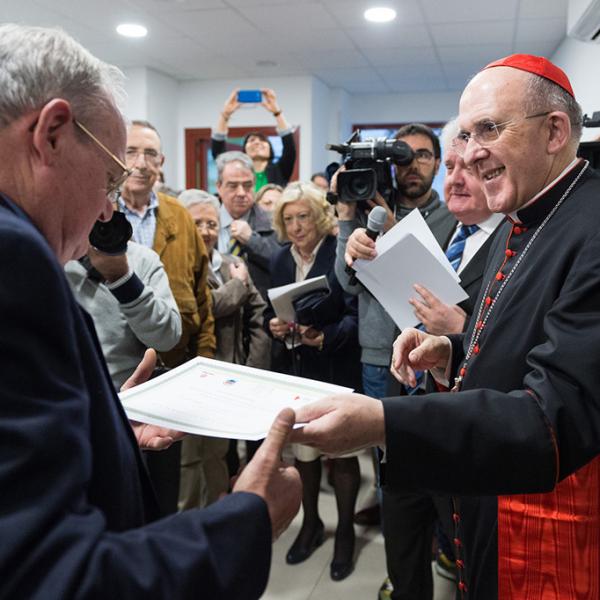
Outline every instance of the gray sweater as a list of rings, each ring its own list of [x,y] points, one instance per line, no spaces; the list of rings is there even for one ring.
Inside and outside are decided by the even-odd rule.
[[[387,367],[391,362],[392,345],[397,334],[397,329],[395,323],[381,305],[359,281],[354,285],[349,285],[350,278],[345,269],[344,255],[348,239],[353,231],[357,228],[366,226],[366,216],[357,213],[357,218],[351,221],[340,221],[335,268],[336,275],[343,289],[350,294],[358,296],[358,313],[359,343],[361,347],[361,363]],[[433,189],[430,202],[419,209],[439,244],[443,247],[456,225],[456,220],[440,200],[437,193]],[[397,220],[401,220],[411,210],[401,208],[397,215]]]
[[[69,261],[65,266],[66,276],[78,302],[92,317],[113,383],[117,390],[132,373],[142,358],[146,349],[151,347],[159,351],[169,351],[180,339],[182,327],[178,309],[170,289],[167,277],[158,255],[152,250],[134,242],[129,242],[127,252],[128,265],[133,272],[132,277],[120,287],[110,290],[104,284],[90,278],[85,268],[77,261]]]

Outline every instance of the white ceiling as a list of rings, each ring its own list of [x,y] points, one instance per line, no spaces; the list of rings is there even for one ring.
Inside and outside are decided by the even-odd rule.
[[[148,66],[178,79],[253,78],[280,76],[313,75],[332,87],[340,87],[351,93],[393,93],[461,90],[471,75],[489,61],[514,52],[522,52],[550,56],[566,35],[567,0],[193,0],[0,0],[0,20],[47,26],[59,25],[73,35],[96,55],[123,68]],[[399,15],[391,24],[368,24],[362,17],[364,10],[373,5],[393,6]],[[148,26],[149,34],[145,39],[123,39],[114,32],[119,22],[138,22]],[[275,61],[276,65],[261,65],[261,61]]]

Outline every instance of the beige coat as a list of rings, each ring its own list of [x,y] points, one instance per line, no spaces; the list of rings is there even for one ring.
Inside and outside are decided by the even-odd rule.
[[[266,304],[250,278],[247,286],[238,278],[232,278],[229,271],[229,265],[240,260],[229,255],[222,255],[223,261],[219,271],[224,283],[220,284],[212,272],[209,272],[208,283],[211,290],[217,342],[216,358],[228,362],[266,369],[270,368],[270,348],[271,342],[263,327],[263,315]]]

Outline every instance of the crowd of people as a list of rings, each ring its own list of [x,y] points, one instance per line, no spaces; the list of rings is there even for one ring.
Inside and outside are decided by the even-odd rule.
[[[283,151],[277,161],[268,137],[251,130],[238,150],[227,150],[228,121],[239,106],[235,89],[224,103],[211,138],[217,169],[216,191],[188,189],[173,197],[160,188],[164,156],[159,132],[149,121],[126,121],[121,111],[122,76],[116,68],[99,61],[62,31],[6,24],[0,27],[0,249],[0,490],[0,598],[189,598],[260,598],[268,580],[272,543],[302,508],[302,525],[285,558],[290,566],[305,562],[325,540],[319,505],[324,455],[338,513],[330,575],[335,582],[348,578],[355,568],[355,512],[360,479],[358,452],[372,453],[388,572],[378,598],[432,600],[432,539],[439,564],[456,582],[457,598],[478,600],[599,598],[598,553],[600,546],[600,367],[595,334],[599,329],[598,175],[576,153],[581,131],[581,112],[566,74],[545,58],[516,54],[483,67],[463,91],[458,112],[438,136],[424,123],[406,123],[394,135],[411,150],[411,163],[392,166],[396,192],[389,199],[377,194],[363,206],[338,196],[337,177],[318,172],[308,181],[291,181],[297,156],[293,132],[273,90],[262,89],[262,106],[275,117]],[[198,356],[339,384],[357,391],[279,413],[265,440],[246,442],[192,435],[127,420],[116,394]],[[399,331],[385,309],[349,270],[356,259],[372,260],[377,254],[373,236],[365,230],[369,211],[378,205],[386,210],[382,236],[412,211],[418,209],[458,275],[467,300],[448,306],[416,280],[411,304],[417,327]],[[307,320],[284,321],[274,312],[267,290],[324,275],[330,291]],[[115,209],[131,224],[132,238],[121,251],[108,252],[88,241],[95,221],[109,221]],[[431,186],[442,161],[446,170],[443,199]],[[290,443],[294,467],[281,462],[282,450]]]

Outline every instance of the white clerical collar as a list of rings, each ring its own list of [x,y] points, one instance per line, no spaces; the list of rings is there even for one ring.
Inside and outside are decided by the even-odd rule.
[[[488,218],[480,223],[477,223],[478,227],[482,230],[487,234],[491,234],[495,230],[498,225],[505,217],[505,215],[501,213],[492,213]]]
[[[573,169],[580,160],[577,156],[561,173],[544,188],[539,192],[529,201],[525,204],[518,208],[517,210],[510,213],[508,215],[514,222],[519,222],[519,219],[517,215],[517,212],[523,209],[532,204],[550,189],[561,179],[569,172]]]

